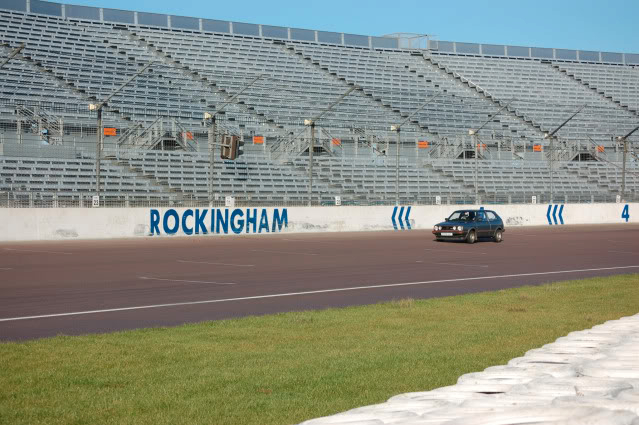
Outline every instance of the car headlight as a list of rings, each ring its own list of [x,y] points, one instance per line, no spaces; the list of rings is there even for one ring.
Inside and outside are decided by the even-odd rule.
[[[457,226],[457,230],[462,231],[463,230],[463,226]]]

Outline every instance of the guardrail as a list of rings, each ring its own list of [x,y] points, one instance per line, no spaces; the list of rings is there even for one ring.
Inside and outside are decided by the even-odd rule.
[[[102,197],[98,205],[94,205],[92,193],[81,194],[36,192],[0,192],[0,208],[87,208],[100,207],[104,208],[169,207],[225,207],[231,201],[235,207],[285,207],[308,206],[307,198],[301,196],[299,199],[284,199],[280,197],[254,199],[250,197],[221,194],[211,201],[199,198],[178,199],[175,193],[158,193],[146,198],[131,195]],[[506,195],[500,194],[480,195],[479,205],[498,205],[571,204],[617,203],[617,195],[556,195],[552,201],[549,193],[532,194]],[[449,195],[443,194],[411,197],[400,197],[400,205],[476,205],[474,195]],[[396,206],[394,195],[384,198],[363,200],[351,198],[347,196],[320,196],[313,199],[312,206]],[[632,194],[619,202],[639,202],[639,196]],[[227,200],[228,195],[232,200]]]

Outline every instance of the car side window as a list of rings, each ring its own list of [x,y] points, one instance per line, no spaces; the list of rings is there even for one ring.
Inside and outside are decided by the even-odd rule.
[[[480,221],[486,221],[485,215],[483,211],[482,213],[481,211],[477,213],[477,220]]]
[[[487,210],[486,215],[489,221],[495,221],[496,219],[495,213],[488,211]]]

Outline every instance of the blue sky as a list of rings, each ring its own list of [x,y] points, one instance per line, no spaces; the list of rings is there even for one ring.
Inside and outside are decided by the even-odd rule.
[[[64,3],[226,20],[378,36],[398,32],[433,34],[440,40],[605,51],[639,53],[639,0],[535,0],[454,1],[398,0],[326,0],[322,1],[278,0],[267,1],[247,0],[204,1],[198,0],[128,0],[55,0]]]

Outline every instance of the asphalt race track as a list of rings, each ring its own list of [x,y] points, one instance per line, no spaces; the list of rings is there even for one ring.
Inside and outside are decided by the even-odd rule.
[[[578,278],[639,272],[639,224],[594,226],[556,226],[508,229],[501,244],[485,241],[474,244],[435,242],[430,232],[421,230],[361,233],[277,234],[255,236],[152,238],[100,241],[77,241],[0,244],[0,340],[21,340],[65,334],[72,335],[156,326],[170,326],[184,323],[280,312],[366,304],[404,298],[427,298],[490,290]]]

